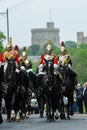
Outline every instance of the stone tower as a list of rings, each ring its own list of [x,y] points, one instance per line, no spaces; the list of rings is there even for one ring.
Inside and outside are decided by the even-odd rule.
[[[81,44],[82,40],[84,36],[84,32],[77,32],[77,43],[80,44]]]
[[[77,40],[78,46],[83,43],[87,44],[87,36],[84,36],[84,32],[77,32]]]
[[[49,38],[52,42],[53,43],[58,47],[60,47],[60,39],[59,32],[59,28],[54,28],[54,22],[48,22],[47,24],[47,28],[42,28],[32,29],[31,32],[32,35],[31,40],[32,45],[39,45],[41,49],[44,45],[45,44],[48,42]]]

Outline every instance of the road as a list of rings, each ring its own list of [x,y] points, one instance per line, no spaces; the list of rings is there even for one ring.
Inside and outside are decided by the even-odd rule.
[[[71,116],[71,120],[62,120],[58,119],[57,121],[53,122],[46,122],[46,118],[39,118],[39,115],[35,114],[32,114],[29,119],[25,119],[20,121],[21,122],[13,122],[9,123],[5,122],[6,117],[7,116],[3,115],[4,121],[4,123],[0,125],[0,130],[87,130],[87,116],[85,113],[84,115],[80,114],[75,114],[72,118]]]

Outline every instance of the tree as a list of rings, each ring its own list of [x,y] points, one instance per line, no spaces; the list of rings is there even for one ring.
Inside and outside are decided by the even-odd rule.
[[[33,45],[31,46],[33,55],[38,55],[40,49],[39,45]]]
[[[6,38],[6,36],[2,33],[4,32],[0,32],[0,54],[4,48],[3,45],[3,40],[7,39]]]
[[[65,44],[66,47],[69,48],[77,48],[77,43],[73,41],[66,41]]]

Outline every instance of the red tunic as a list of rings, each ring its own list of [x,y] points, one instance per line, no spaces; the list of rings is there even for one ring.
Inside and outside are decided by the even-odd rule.
[[[15,60],[18,64],[19,62],[18,58],[19,60],[19,56],[17,52],[13,50],[9,51],[8,53],[8,51],[4,52],[1,53],[0,58],[0,62],[4,63],[6,59],[6,58],[10,58],[11,54],[13,57],[13,58],[15,58]]]
[[[46,62],[44,60],[46,56],[45,54],[42,54],[40,60],[40,64],[44,64]],[[58,64],[58,59],[56,55],[52,55],[54,59],[54,64]]]

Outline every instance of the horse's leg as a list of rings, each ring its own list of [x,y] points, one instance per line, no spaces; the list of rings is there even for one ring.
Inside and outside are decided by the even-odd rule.
[[[64,108],[63,97],[60,96],[59,103],[59,107],[60,115],[60,119],[66,119],[65,114]]]
[[[38,96],[40,97],[37,97],[37,99],[39,107],[40,114],[40,118],[41,118],[45,117],[43,116],[44,106],[44,101],[42,100],[44,100],[42,96]]]
[[[70,107],[71,103],[70,99],[71,101],[70,97],[68,97],[68,101],[67,108],[67,115],[66,119],[68,119],[69,121],[70,117]]]
[[[11,105],[11,117],[10,117],[13,122],[15,119],[15,115],[16,117],[15,112],[15,91],[12,96]]]
[[[11,112],[11,100],[12,98],[10,94],[6,94],[8,95],[5,95],[5,101],[7,112],[7,122],[11,122],[10,118]]]
[[[48,94],[47,96],[47,105],[46,103],[47,109],[47,121],[49,121],[49,122],[53,121],[53,118],[51,113],[52,111],[51,112],[52,108],[52,105],[51,98]]]
[[[71,95],[71,99],[70,108],[70,115],[73,116],[74,115],[73,106],[73,95]]]
[[[21,102],[21,116],[23,120],[25,117],[25,110],[26,112],[25,104],[26,106],[25,98],[25,94],[24,94],[22,99]]]
[[[3,121],[1,113],[1,105],[2,97],[1,96],[2,94],[0,92],[0,124],[4,122]]]

